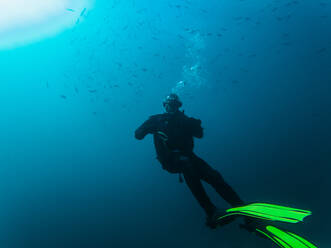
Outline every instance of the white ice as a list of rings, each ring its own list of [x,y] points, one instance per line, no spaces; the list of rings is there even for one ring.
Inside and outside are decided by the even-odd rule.
[[[21,45],[33,42],[58,33],[63,30],[71,27],[75,24],[80,13],[84,8],[91,7],[91,0],[0,0],[0,49],[7,48],[12,48],[18,45]],[[73,12],[67,10],[70,9],[76,10]]]

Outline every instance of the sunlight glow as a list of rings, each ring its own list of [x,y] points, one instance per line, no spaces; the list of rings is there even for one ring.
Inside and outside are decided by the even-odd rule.
[[[91,7],[91,0],[0,0],[0,49],[11,48],[33,42],[56,34],[62,30],[69,28],[75,25],[82,11],[86,8]]]

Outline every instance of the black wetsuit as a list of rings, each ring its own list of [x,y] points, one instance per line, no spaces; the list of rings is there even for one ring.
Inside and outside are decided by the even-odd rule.
[[[186,183],[197,200],[208,216],[212,215],[216,207],[210,200],[205,191],[201,182],[203,180],[212,186],[224,200],[225,200],[232,206],[243,205],[242,201],[232,188],[226,183],[220,173],[211,167],[203,160],[193,153],[194,144],[193,137],[199,138],[203,138],[203,130],[201,126],[201,120],[188,117],[182,112],[178,111],[172,114],[166,113],[152,116],[139,127],[135,132],[135,137],[140,140],[144,138],[148,134],[153,134],[154,138],[154,143],[158,159],[164,169],[172,173],[183,173]],[[162,135],[163,132],[166,136]]]

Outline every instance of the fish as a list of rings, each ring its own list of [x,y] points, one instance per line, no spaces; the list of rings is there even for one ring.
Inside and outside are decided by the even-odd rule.
[[[81,17],[84,15],[87,9],[85,7],[80,14]]]
[[[235,17],[234,20],[238,21],[243,19],[243,17],[239,16],[240,17]]]
[[[59,96],[63,99],[67,99],[67,96],[63,95],[61,95]]]
[[[288,20],[293,16],[289,14],[286,16],[284,17]]]
[[[320,53],[318,54],[326,52],[327,49],[325,48],[321,48],[317,50],[316,49],[316,53]]]
[[[96,93],[98,91],[94,89],[92,89],[87,90],[91,93]]]
[[[289,37],[289,33],[283,33],[282,36],[284,38],[288,38]]]
[[[140,9],[135,12],[138,14],[140,14],[146,11],[148,9],[146,8],[142,8],[144,9]]]
[[[70,8],[67,8],[66,10],[71,12],[75,12],[76,11]]]

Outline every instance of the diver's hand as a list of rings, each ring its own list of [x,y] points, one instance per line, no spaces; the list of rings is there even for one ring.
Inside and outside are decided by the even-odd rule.
[[[165,141],[169,140],[168,139],[168,137],[164,132],[158,131],[154,134],[159,135],[159,137]]]

